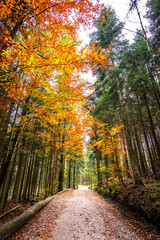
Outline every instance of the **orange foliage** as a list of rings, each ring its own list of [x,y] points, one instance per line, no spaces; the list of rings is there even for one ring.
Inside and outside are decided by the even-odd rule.
[[[48,130],[36,132],[36,137],[44,140],[48,144],[55,145],[54,133],[62,135],[65,134],[65,152],[66,156],[72,151],[78,154],[82,154],[83,148],[84,135],[89,130],[91,118],[87,115],[87,111],[84,110],[86,104],[84,91],[86,84],[80,76],[80,72],[88,72],[90,65],[95,70],[100,66],[105,67],[109,62],[108,54],[103,51],[100,46],[95,48],[94,42],[90,47],[86,46],[80,48],[77,35],[80,25],[91,27],[94,22],[98,17],[103,5],[100,5],[98,1],[84,0],[54,0],[56,1],[46,0],[33,1],[29,0],[8,0],[0,2],[0,19],[1,23],[0,40],[0,50],[1,56],[0,67],[1,71],[0,88],[5,94],[0,94],[1,112],[4,112],[9,106],[11,101],[18,102],[25,102],[26,97],[31,96],[33,100],[28,105],[29,113],[20,120],[23,130],[23,134],[30,138],[35,138],[35,134],[30,132],[36,126]],[[62,141],[57,141],[56,145],[57,149],[62,147]]]
[[[105,155],[113,156],[116,150],[121,151],[122,151],[122,140],[121,131],[123,127],[123,126],[121,123],[120,125],[116,124],[112,127],[108,126],[105,126],[105,124],[96,120],[94,122],[92,133],[92,134],[95,138],[95,133],[98,137],[98,138],[97,142],[95,139],[95,142],[93,146],[92,147],[98,146],[96,147]],[[93,129],[97,128],[96,129],[96,130]]]

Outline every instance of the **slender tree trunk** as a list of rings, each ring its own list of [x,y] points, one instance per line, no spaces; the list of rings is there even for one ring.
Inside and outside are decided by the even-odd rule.
[[[131,177],[129,166],[127,154],[126,144],[125,143],[124,138],[122,138],[124,153],[124,160],[125,172],[128,178],[132,178]],[[124,137],[124,134],[123,135]]]
[[[68,163],[69,163],[68,166],[68,187],[70,190],[71,186],[71,158]]]
[[[18,168],[17,172],[16,179],[13,192],[12,198],[13,200],[18,198],[19,194],[20,184],[21,186],[21,180],[23,172],[24,159],[25,155],[24,152],[20,151],[19,157]],[[25,145],[25,138],[23,137],[21,144],[23,144],[24,147]]]
[[[118,78],[116,78],[116,82],[118,87],[118,93],[120,105],[122,117],[126,138],[127,147],[128,151],[129,157],[130,160],[133,173],[135,184],[142,185],[144,185],[142,180],[139,174],[136,163],[137,160],[136,157],[132,144],[132,140],[131,135],[132,132],[128,123],[128,119],[126,114],[125,111],[122,95],[119,89],[119,82]]]
[[[11,114],[13,110],[14,104],[14,103],[13,101],[10,105],[10,108],[8,112],[4,122],[2,131],[0,133],[0,152],[1,152],[3,145],[4,141],[7,131],[11,115]]]
[[[35,158],[35,161],[33,169],[33,174],[31,186],[31,196],[33,196],[34,197],[36,193],[37,185],[38,176],[39,170],[39,158],[37,155]]]
[[[28,182],[30,170],[31,164],[31,156],[32,158],[31,154],[28,160],[28,168],[26,170],[26,176],[24,186],[22,195],[22,199],[25,200],[27,199],[27,192]]]
[[[19,156],[18,168],[17,172],[16,179],[13,192],[12,199],[12,200],[16,200],[18,198],[19,194],[19,189],[21,181],[20,182],[22,172],[22,168],[24,155],[21,151],[20,153]]]
[[[101,154],[97,147],[95,147],[96,155],[97,170],[98,183],[97,188],[98,192],[101,188],[102,186],[102,178],[100,169],[101,155]]]
[[[118,172],[118,178],[120,183],[124,186],[125,186],[122,175],[121,167],[120,166],[118,156],[117,149],[115,149],[114,154],[114,155],[116,166],[117,169],[116,169]]]
[[[12,157],[10,161],[10,164],[7,170],[7,174],[5,176],[3,187],[0,200],[0,209],[2,212],[7,202],[8,193],[9,191],[10,183],[13,171],[14,166],[16,159],[16,157],[14,157],[15,151],[15,149],[12,155]]]
[[[59,178],[59,182],[58,191],[62,191],[63,190],[64,180],[64,145],[65,137],[63,133],[62,136],[62,147],[60,151],[60,167]]]
[[[150,124],[153,138],[155,143],[157,153],[158,157],[157,161],[160,165],[160,145],[157,138],[154,125],[152,117],[149,106],[148,100],[146,95],[144,91],[143,94],[143,96],[145,105],[147,110]]]
[[[75,189],[76,185],[76,160],[74,158],[73,163],[73,189]]]
[[[147,36],[147,34],[144,28],[140,13],[138,7],[137,2],[135,5],[137,12],[140,22],[141,26],[144,36],[144,38],[145,40],[149,51],[151,52],[150,46],[149,43]]]
[[[25,179],[26,174],[27,170],[28,165],[27,167],[28,163],[28,154],[29,156],[28,152],[25,157],[25,159],[23,165],[24,165],[22,169],[22,177],[21,178],[19,191],[18,196],[18,200],[20,203],[21,200],[23,188],[25,180]]]
[[[152,155],[148,140],[145,128],[144,122],[143,120],[141,108],[138,97],[137,98],[137,94],[136,96],[137,100],[139,113],[140,119],[141,124],[144,137],[145,143],[147,148],[149,159],[152,169],[152,171],[155,177],[157,178],[157,173],[158,175],[156,168],[154,159]]]
[[[145,178],[148,174],[148,172],[146,168],[146,163],[145,165],[146,160],[145,160],[141,150],[141,147],[139,147],[143,145],[140,143],[136,127],[135,126],[134,120],[133,119],[134,128],[134,132],[136,143],[137,148],[140,161],[141,170],[142,172],[142,174]]]
[[[43,169],[44,171],[43,167],[44,169],[44,163],[45,153],[44,153],[41,164],[41,167],[39,179],[38,189],[37,196],[39,196],[41,192],[41,187],[42,179]],[[53,194],[53,193],[52,192],[52,194]]]
[[[57,168],[58,162],[58,151],[55,147],[54,160],[54,165],[53,169],[54,167],[53,172],[53,181],[57,182],[58,178],[58,166]],[[54,183],[55,192],[59,191],[58,190],[58,184],[56,183]]]
[[[5,176],[7,172],[7,170],[11,161],[13,153],[14,153],[16,145],[18,141],[19,136],[20,138],[20,133],[22,132],[23,128],[23,126],[21,126],[21,121],[19,125],[18,125],[16,133],[14,139],[12,140],[11,149],[8,154],[7,159],[5,163],[1,168],[0,173],[0,187],[2,183]],[[25,116],[27,112],[28,108],[28,105],[30,100],[30,96],[29,95],[26,99],[25,104],[23,108],[22,114],[21,117]],[[16,119],[16,114],[15,116],[14,123]],[[17,110],[18,112],[18,107]]]
[[[51,157],[51,197],[53,195],[54,189],[54,168],[53,170],[54,162],[54,157],[53,159],[54,154],[54,150],[52,148]]]
[[[32,183],[33,173],[33,169],[36,159],[35,153],[34,155],[33,153],[33,158],[32,158],[30,167],[29,172],[29,177],[27,181],[28,182],[27,193],[27,201],[30,201],[31,196],[32,197],[31,193],[32,195],[31,189],[32,191]]]
[[[14,146],[15,148],[14,143],[15,145],[16,145],[17,141],[18,135],[14,138],[16,138],[15,141],[15,143],[14,140],[13,141],[14,144],[13,145],[11,143],[13,132],[11,129],[9,140],[8,143],[8,147],[6,147],[6,151],[4,151],[4,156],[1,167],[0,172],[0,187],[1,185],[2,184],[10,162],[10,158],[12,157],[11,151],[9,151],[9,154],[7,153],[9,148],[13,147],[12,151],[13,150],[14,152]],[[12,124],[12,128],[16,127],[15,126],[15,124],[17,117],[19,107],[19,103],[17,106],[16,112],[14,118],[14,120]],[[11,154],[10,156],[8,155]]]

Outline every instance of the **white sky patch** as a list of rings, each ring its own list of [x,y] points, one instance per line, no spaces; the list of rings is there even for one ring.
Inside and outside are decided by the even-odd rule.
[[[92,84],[96,81],[96,77],[92,75],[91,69],[87,74],[83,73],[81,73],[81,77],[87,82]]]
[[[136,10],[133,11],[129,13],[128,17],[126,18],[129,8],[129,4],[130,0],[100,0],[100,4],[101,3],[105,4],[106,8],[109,5],[115,10],[116,14],[120,21],[125,22],[125,28],[130,30],[136,32],[137,29],[141,29],[141,28],[138,16]],[[140,11],[144,26],[145,26],[146,30],[148,26],[149,25],[147,20],[144,16],[146,12],[146,8],[145,6],[147,2],[147,0],[140,0],[138,3],[139,11]],[[96,29],[90,29],[86,31],[82,28],[81,29],[79,33],[79,37],[83,40],[83,44],[89,44],[90,40],[89,35],[90,34]],[[125,33],[125,38],[129,39],[132,42],[133,39],[135,34],[130,32],[131,31],[123,30],[124,35]]]
[[[130,0],[100,0],[100,4],[101,3],[105,4],[106,8],[109,5],[115,10],[116,14],[120,21],[125,22],[125,28],[122,33],[125,35],[124,38],[130,40],[128,41],[133,42],[134,36],[137,29],[141,29],[141,27],[138,16],[136,10],[133,11],[129,13],[128,17],[126,19],[126,16],[129,10],[129,4]],[[82,27],[79,33],[79,34],[80,39],[83,41],[82,46],[83,46],[90,43],[90,39],[89,35],[97,29],[95,28],[85,31]],[[149,24],[146,18],[144,18],[144,16],[146,13],[146,7],[145,7],[147,0],[140,0],[138,3],[139,10],[141,14],[142,20],[146,31],[147,29]],[[89,74],[83,74],[81,75],[85,80],[86,78],[89,82],[94,83],[95,79],[95,77],[93,77],[91,72],[87,73]],[[132,31],[134,32],[129,32]]]
[[[136,10],[131,11],[126,19],[126,16],[129,10],[129,6],[130,0],[100,0],[100,2],[105,4],[107,7],[107,4],[112,6],[112,7],[115,11],[117,16],[120,20],[125,22],[125,28],[130,29],[128,30],[135,31],[135,33],[137,29],[141,29],[141,28],[138,16]],[[146,13],[146,8],[145,6],[147,2],[147,0],[141,0],[138,2],[138,6],[145,28],[147,28],[148,24],[148,22],[146,18],[144,18],[144,16]],[[130,32],[126,30],[122,31],[125,33],[125,37],[131,41],[131,43],[133,39],[135,34]]]

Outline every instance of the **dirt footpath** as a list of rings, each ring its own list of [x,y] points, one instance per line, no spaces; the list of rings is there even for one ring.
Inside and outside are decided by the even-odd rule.
[[[118,240],[122,239],[127,240],[150,239],[160,239],[160,235],[156,235],[158,234],[154,231],[146,236],[146,231],[142,232],[142,227],[135,228],[126,217],[123,217],[119,209],[113,204],[106,201],[95,192],[90,190],[71,190],[60,195],[56,198],[30,220],[28,224],[21,229],[9,239],[15,240],[16,239],[25,239],[29,240],[33,239],[40,240],[40,239],[45,240],[46,239],[51,240],[92,240],[96,239],[105,240]]]

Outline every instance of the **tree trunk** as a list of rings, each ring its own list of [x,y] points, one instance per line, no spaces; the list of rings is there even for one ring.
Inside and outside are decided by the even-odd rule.
[[[37,196],[39,196],[41,191],[41,187],[42,177],[43,172],[44,162],[45,152],[44,155],[42,159],[41,166],[40,174],[39,179],[38,189]],[[53,196],[53,193],[52,194]]]
[[[99,148],[95,147],[96,155],[97,170],[98,183],[97,188],[98,192],[101,188],[102,186],[102,178],[100,168],[101,156],[101,152],[97,149]]]
[[[146,160],[145,160],[141,150],[141,147],[139,146],[142,146],[141,141],[140,143],[139,139],[136,127],[135,126],[134,120],[133,119],[134,128],[134,132],[136,143],[137,148],[139,156],[141,169],[142,173],[142,174],[145,178],[148,174],[148,172],[146,168],[146,163],[145,165]]]
[[[132,140],[131,135],[132,132],[128,123],[128,119],[125,110],[122,95],[119,89],[119,82],[118,78],[116,78],[116,82],[118,87],[118,93],[120,105],[122,117],[126,138],[127,147],[128,151],[129,157],[130,160],[133,173],[134,179],[135,184],[142,185],[144,185],[142,180],[139,174],[136,163],[137,160],[136,157],[132,144]]]
[[[29,156],[28,152],[25,157],[24,164],[23,162],[24,165],[22,169],[22,175],[20,183],[20,187],[18,196],[18,200],[20,203],[21,200],[23,188],[25,180],[27,169],[28,165],[27,167],[28,161],[28,154]]]
[[[157,161],[159,165],[160,163],[160,145],[157,138],[154,125],[152,117],[149,106],[147,97],[145,92],[143,92],[143,96],[145,105],[147,110],[150,124],[151,128],[152,134],[156,148],[157,154],[158,156]]]
[[[74,158],[73,163],[73,189],[77,188],[76,187],[76,160]]]
[[[23,225],[36,213],[42,208],[45,206],[53,199],[58,195],[64,192],[60,192],[59,194],[52,196],[48,198],[43,201],[37,203],[30,208],[25,212],[19,216],[15,218],[9,222],[6,223],[0,226],[0,239],[3,240],[9,237],[12,233]],[[64,190],[67,191],[69,190]]]
[[[125,143],[124,138],[122,138],[124,153],[124,160],[125,172],[128,178],[132,178],[131,177],[129,166],[127,154],[126,144]]]
[[[68,162],[68,187],[70,190],[71,186],[71,158]]]
[[[142,126],[142,130],[144,137],[145,143],[147,148],[149,159],[152,169],[152,171],[155,177],[157,178],[158,174],[156,168],[154,159],[152,155],[148,140],[146,132],[144,123],[142,115],[141,107],[137,96],[136,95],[137,100],[139,113],[141,125]]]
[[[114,156],[117,170],[116,168],[116,170],[118,173],[118,178],[120,183],[124,186],[125,186],[122,175],[122,172],[119,162],[117,150],[114,151]]]
[[[10,119],[12,111],[14,106],[14,102],[13,101],[10,105],[10,108],[8,112],[4,122],[2,131],[0,133],[0,154],[3,146],[3,145],[6,134],[8,127],[8,126]]]
[[[20,134],[21,132],[23,127],[21,125],[21,121],[17,128],[17,131],[16,131],[14,139],[12,140],[11,149],[8,154],[7,159],[4,165],[2,165],[0,172],[0,187],[2,183],[5,176],[7,172],[7,170],[11,161],[13,153],[14,153],[19,136],[20,138]],[[22,117],[26,115],[28,109],[28,105],[30,100],[30,96],[29,95],[26,99],[25,104],[23,108],[23,109],[21,117]],[[17,113],[16,114],[14,120],[15,123]],[[18,112],[18,108],[17,106],[17,110]]]
[[[59,182],[58,191],[62,191],[63,190],[64,180],[64,145],[65,137],[63,133],[62,136],[62,148],[60,150],[60,165],[59,178]]]
[[[7,170],[7,174],[5,176],[3,187],[0,200],[0,211],[4,211],[3,210],[7,202],[8,193],[10,185],[12,175],[14,166],[16,159],[16,157],[14,157],[15,151],[14,151],[12,155],[12,157],[10,161],[10,164]]]
[[[24,155],[22,152],[20,152],[19,157],[18,169],[17,172],[16,179],[13,191],[12,200],[14,200],[18,198],[19,193],[19,189],[21,181],[20,182],[22,172],[22,168]]]

